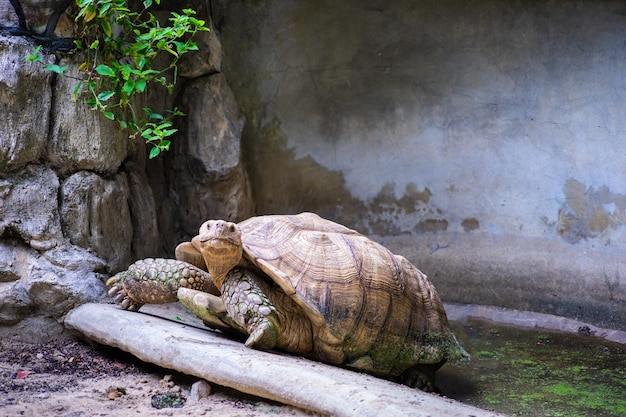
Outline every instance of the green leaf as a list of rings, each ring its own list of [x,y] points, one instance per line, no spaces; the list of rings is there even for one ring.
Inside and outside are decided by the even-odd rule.
[[[124,80],[128,80],[129,79],[132,72],[132,68],[129,63],[124,65],[119,68],[121,69],[119,69],[122,74],[122,76]]]
[[[122,90],[127,96],[131,96],[135,88],[135,81],[131,79],[125,82],[122,88]]]
[[[99,10],[99,12],[98,17],[102,19],[103,17],[104,19],[107,14],[107,13],[111,8],[111,3],[105,3]],[[103,23],[105,22],[101,22],[101,26],[104,28]],[[107,22],[109,25],[110,27],[110,24],[107,20]]]
[[[115,73],[112,68],[106,65],[102,64],[99,64],[95,69],[98,74],[111,77],[115,77]]]
[[[164,118],[161,114],[155,113],[149,108],[144,108],[144,112],[147,114],[150,119],[154,119],[163,120]]]
[[[89,22],[94,19],[97,15],[97,13],[93,5],[90,5],[81,11],[81,13],[85,22]]]
[[[145,57],[141,57],[137,60],[136,65],[136,66],[138,70],[143,70],[147,63],[147,59],[146,61]]]
[[[141,134],[142,137],[148,140],[155,140],[152,139],[153,133],[153,129],[147,128],[143,130],[143,131]]]
[[[106,101],[112,97],[116,93],[113,91],[104,91],[106,92],[99,93],[97,97],[99,101]]]
[[[79,81],[76,85],[73,91],[73,101],[76,102],[78,97],[78,95],[83,84],[83,81]]]
[[[112,27],[111,23],[107,20],[101,20],[100,25],[105,35],[110,38],[112,37]]]
[[[180,55],[169,47],[165,46],[161,49],[163,50],[167,52],[168,52],[174,56],[178,58],[179,56]]]
[[[67,65],[62,67],[56,64],[51,64],[46,66],[46,69],[50,71],[58,74],[62,74],[68,67]]]
[[[199,49],[196,43],[190,40],[189,40],[186,45],[187,45],[186,48],[185,52],[192,51],[198,51]]]
[[[147,82],[143,80],[139,80],[141,81],[136,81],[135,86],[136,90],[141,93],[145,90]]]
[[[150,152],[149,155],[149,159],[152,159],[156,157],[160,154],[161,150],[157,147],[153,147]]]
[[[34,62],[42,60],[41,59],[40,51],[42,47],[40,44],[39,46],[35,48],[35,49],[31,54],[27,54],[25,58],[27,60],[31,62]]]
[[[103,114],[105,117],[111,120],[115,120],[115,116],[113,112],[108,111],[104,111]]]

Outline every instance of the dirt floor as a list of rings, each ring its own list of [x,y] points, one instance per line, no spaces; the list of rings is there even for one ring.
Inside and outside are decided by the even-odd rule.
[[[101,416],[207,416],[258,417],[282,415],[295,416],[310,416],[314,414],[295,408],[253,397],[227,388],[214,385],[210,386],[211,393],[199,399],[191,391],[192,386],[198,379],[139,361],[131,355],[116,349],[103,346],[91,346],[79,340],[65,339],[43,345],[37,345],[7,340],[0,340],[0,416],[82,417]]]

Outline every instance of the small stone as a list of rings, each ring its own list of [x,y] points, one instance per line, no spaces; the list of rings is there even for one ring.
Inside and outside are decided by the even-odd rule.
[[[194,383],[191,387],[190,395],[189,400],[196,402],[211,395],[212,389],[209,383],[205,380],[201,380]]]
[[[173,387],[175,385],[173,381],[172,382],[173,376],[171,375],[165,375],[161,381],[160,380],[160,384],[162,387],[169,388]]]
[[[123,387],[116,387],[110,386],[112,387],[107,388],[106,393],[108,398],[112,400],[114,400],[126,394],[126,389]]]

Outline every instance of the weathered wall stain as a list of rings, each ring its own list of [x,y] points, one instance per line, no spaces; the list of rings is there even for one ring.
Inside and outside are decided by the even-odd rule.
[[[348,188],[342,172],[323,167],[310,156],[298,159],[293,150],[288,148],[286,138],[280,127],[280,122],[276,119],[263,131],[263,136],[271,139],[262,144],[251,139],[247,141],[248,157],[253,160],[249,165],[254,192],[264,197],[257,199],[257,214],[294,213],[305,211],[314,211],[328,218],[339,221],[363,233],[383,236],[411,233],[416,234],[430,232],[447,231],[449,222],[444,217],[443,211],[431,203],[432,192],[427,188],[420,189],[416,183],[408,183],[402,193],[397,193],[395,184],[389,181],[371,198],[364,200],[354,197]],[[417,219],[410,227],[401,225],[400,220],[411,214]],[[471,225],[463,226],[468,230],[478,228],[478,221],[474,219]]]
[[[606,186],[602,186],[596,189],[592,186],[587,187],[581,182],[575,179],[569,179],[563,189],[566,198],[565,202],[559,210],[557,229],[558,234],[565,240],[571,243],[576,243],[582,239],[594,238],[610,230],[626,224],[626,195],[614,193]]]
[[[460,223],[463,228],[465,232],[469,232],[480,229],[480,224],[478,220],[474,218],[466,218]]]

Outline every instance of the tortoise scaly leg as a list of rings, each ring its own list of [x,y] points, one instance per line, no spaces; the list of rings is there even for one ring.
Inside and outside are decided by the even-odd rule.
[[[222,297],[226,309],[233,320],[246,330],[249,336],[245,343],[246,346],[264,350],[272,349],[276,344],[280,328],[280,323],[278,313],[259,284],[260,280],[250,271],[236,268],[227,275],[222,286]]]
[[[137,311],[143,304],[160,304],[178,301],[177,292],[180,287],[191,288],[215,294],[219,294],[208,273],[188,263],[171,259],[149,258],[140,260],[129,266],[127,270],[116,274],[107,281],[106,285],[111,287],[109,295],[126,310]]]
[[[218,329],[226,333],[233,333],[239,335],[247,335],[247,331],[236,322],[229,316],[222,299],[218,296],[201,291],[182,287],[178,289],[178,300],[196,316],[203,320],[204,324],[211,328]]]
[[[418,364],[408,369],[397,378],[399,383],[427,392],[437,392],[438,390],[435,384],[435,373],[446,361],[445,359],[440,362],[435,364]]]

